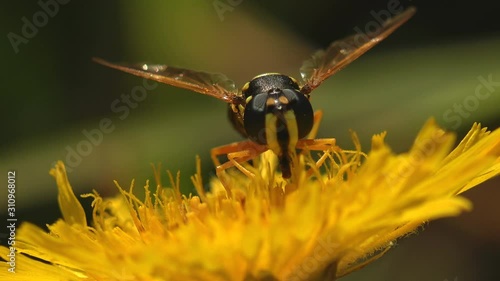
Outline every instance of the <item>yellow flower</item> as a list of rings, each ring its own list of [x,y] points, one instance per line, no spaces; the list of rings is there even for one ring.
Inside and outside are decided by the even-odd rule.
[[[408,153],[395,155],[384,142],[385,133],[373,137],[371,150],[367,155],[361,152],[357,137],[353,135],[356,149],[352,151],[342,150],[338,147],[324,154],[327,159],[322,166],[327,172],[322,175],[310,157],[302,156],[294,169],[294,178],[290,182],[283,180],[275,170],[276,160],[272,153],[265,153],[251,165],[244,166],[255,172],[255,178],[248,178],[238,171],[228,171],[226,181],[231,192],[227,192],[218,179],[211,179],[211,192],[204,192],[200,171],[192,178],[199,196],[185,196],[180,193],[178,179],[169,174],[170,188],[162,187],[159,169],[154,170],[157,186],[154,190],[146,183],[144,201],[133,195],[133,182],[128,190],[119,187],[121,195],[117,198],[103,199],[97,193],[84,195],[93,197],[92,226],[87,225],[87,218],[67,179],[64,165],[60,162],[50,172],[56,179],[59,190],[59,203],[64,218],[49,226],[49,233],[29,223],[23,224],[17,232],[15,274],[8,272],[9,263],[2,263],[0,274],[2,280],[131,280],[332,280],[353,271],[378,258],[393,246],[395,239],[415,231],[424,221],[456,215],[471,208],[470,202],[458,194],[498,174],[500,170],[500,129],[490,133],[476,124],[458,146],[451,151],[455,141],[454,134],[445,132],[431,120],[425,124]],[[8,261],[9,249],[2,247],[0,257]]]

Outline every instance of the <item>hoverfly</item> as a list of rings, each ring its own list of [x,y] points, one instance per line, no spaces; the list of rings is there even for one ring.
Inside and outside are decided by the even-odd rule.
[[[271,150],[277,155],[283,178],[290,178],[293,164],[296,157],[296,149],[326,150],[335,145],[335,139],[314,139],[316,125],[321,117],[321,113],[314,114],[309,100],[311,92],[326,79],[349,64],[389,35],[414,15],[416,9],[411,7],[403,12],[387,20],[376,31],[365,34],[355,34],[334,42],[325,50],[320,50],[313,54],[311,59],[305,61],[300,69],[301,81],[280,73],[267,73],[256,76],[239,90],[235,87],[235,83],[222,74],[202,72],[163,65],[148,64],[122,65],[111,63],[99,58],[93,58],[97,63],[141,77],[214,97],[229,104],[229,118],[234,128],[248,140],[214,148],[210,153],[218,175],[227,168],[235,166],[250,177],[254,175],[240,164],[254,158],[265,151]],[[222,164],[217,158],[222,155],[227,155],[228,161]],[[364,42],[359,42],[362,35]],[[306,138],[309,134],[313,138]]]

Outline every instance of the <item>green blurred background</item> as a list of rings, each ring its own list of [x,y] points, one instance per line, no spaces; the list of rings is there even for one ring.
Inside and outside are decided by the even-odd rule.
[[[240,140],[226,119],[226,105],[216,99],[160,84],[129,110],[127,116],[113,109],[113,105],[125,106],[122,95],[130,95],[144,80],[92,63],[91,57],[98,56],[115,62],[153,62],[212,72],[223,72],[241,85],[256,75],[265,72],[280,72],[299,78],[298,67],[315,49],[326,47],[332,41],[353,33],[356,26],[363,31],[366,23],[374,20],[373,14],[387,9],[388,1],[225,1],[74,1],[63,4],[28,38],[14,47],[11,43],[12,33],[22,36],[25,16],[30,22],[42,9],[38,1],[5,2],[1,11],[3,79],[1,91],[3,98],[1,114],[0,164],[2,171],[17,170],[17,218],[43,225],[54,222],[60,215],[56,203],[56,186],[48,171],[56,160],[69,161],[69,178],[77,194],[87,193],[94,189],[104,196],[117,193],[112,179],[127,187],[135,177],[137,187],[152,177],[150,163],[163,163],[163,169],[180,170],[184,193],[194,192],[189,178],[194,172],[195,155],[201,155],[205,181],[215,173],[208,153],[212,147]],[[336,137],[341,146],[350,147],[349,129],[357,130],[367,151],[371,134],[387,130],[389,143],[399,152],[407,150],[420,127],[428,117],[435,116],[441,125],[464,135],[475,120],[495,130],[500,123],[500,86],[492,86],[483,95],[489,97],[474,102],[474,94],[483,79],[500,82],[500,26],[496,1],[479,0],[472,2],[442,1],[438,4],[427,1],[400,1],[403,8],[414,4],[418,9],[417,15],[383,42],[326,82],[313,93],[312,107],[325,111],[319,137]],[[474,212],[455,218],[430,223],[420,235],[399,241],[400,245],[378,262],[342,280],[500,280],[497,264],[500,260],[499,182],[498,178],[466,194],[475,204]],[[76,151],[87,138],[82,131],[95,132],[104,118],[115,128],[78,160],[68,151]],[[464,118],[453,111],[455,105],[465,104],[474,110],[465,110]],[[214,4],[229,5],[237,3],[226,12],[217,13]],[[6,200],[0,200],[0,215],[5,216]],[[7,198],[4,187],[0,192],[1,198]],[[82,200],[86,206],[91,200]]]

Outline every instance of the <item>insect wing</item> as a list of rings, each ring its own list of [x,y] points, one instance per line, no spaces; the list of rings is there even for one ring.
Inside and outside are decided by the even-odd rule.
[[[318,86],[326,79],[349,64],[384,39],[414,15],[417,10],[413,7],[410,8],[386,21],[378,30],[364,34],[355,34],[340,40],[335,41],[325,50],[320,50],[313,54],[311,59],[305,61],[301,67],[300,71],[304,84],[301,89],[302,93],[307,95]]]
[[[122,65],[108,62],[99,58],[93,58],[94,61],[105,66],[125,72],[141,77],[177,87],[186,89],[214,97],[229,103],[234,103],[239,98],[234,82],[228,78],[223,74],[217,73],[209,73],[173,67],[165,65],[142,64],[134,65]]]

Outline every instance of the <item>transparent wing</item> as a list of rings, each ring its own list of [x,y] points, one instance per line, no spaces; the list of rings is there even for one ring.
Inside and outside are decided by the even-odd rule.
[[[305,61],[301,67],[300,72],[304,83],[301,89],[302,93],[307,94],[320,85],[324,80],[349,64],[384,39],[414,15],[416,11],[415,7],[410,7],[403,12],[395,16],[384,22],[382,26],[374,32],[370,32],[362,34],[355,34],[340,40],[335,41],[325,50],[320,50],[313,54],[311,59]]]
[[[111,63],[99,58],[93,58],[94,61],[105,66],[119,70],[141,77],[177,87],[186,89],[214,97],[229,103],[235,103],[239,98],[235,84],[232,80],[228,79],[224,74],[216,73],[210,73],[202,72],[179,68],[172,67],[164,65],[142,64],[134,65],[123,65]]]

